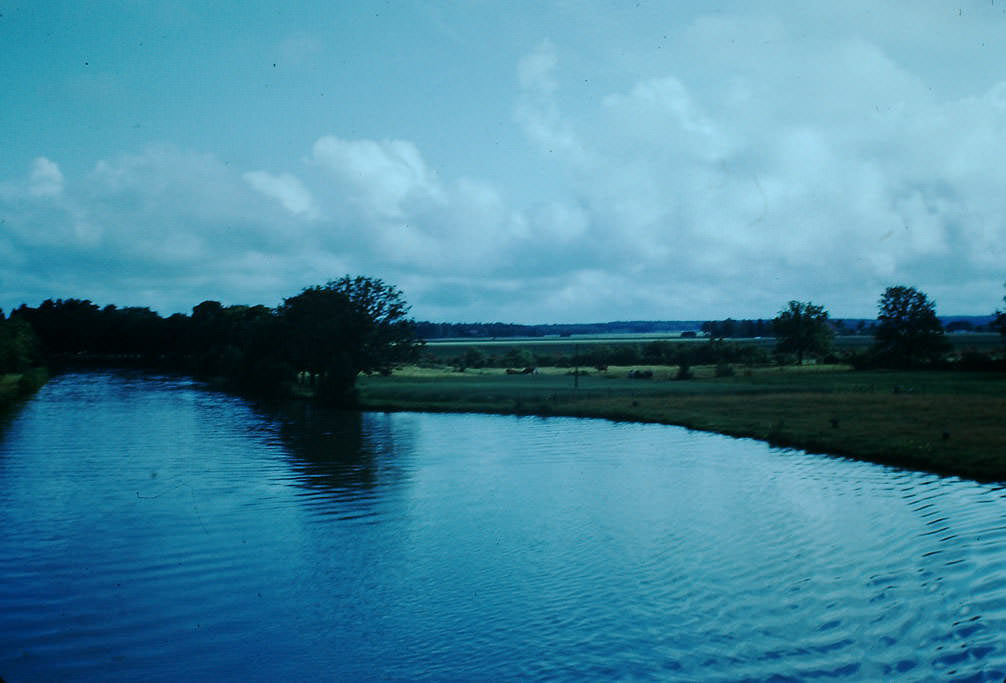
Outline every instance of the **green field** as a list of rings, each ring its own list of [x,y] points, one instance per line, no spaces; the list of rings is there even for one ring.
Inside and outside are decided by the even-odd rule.
[[[428,340],[423,348],[423,357],[432,362],[446,363],[470,349],[476,349],[488,356],[501,356],[512,350],[520,350],[547,357],[562,356],[570,357],[588,352],[600,345],[616,348],[623,345],[642,347],[651,342],[670,342],[692,345],[709,343],[708,338],[681,338],[677,333],[645,334],[580,335],[569,337],[493,338],[476,338]],[[969,333],[946,335],[956,351],[971,349],[983,352],[995,352],[1003,350],[1003,338],[997,333]],[[834,348],[836,352],[863,351],[873,343],[873,337],[868,335],[847,335],[834,338]],[[777,342],[773,337],[727,339],[726,343],[755,346],[771,352]]]
[[[714,367],[696,367],[694,380],[675,381],[676,367],[645,366],[619,367],[574,377],[567,368],[542,368],[535,375],[508,375],[501,369],[468,370],[462,373],[446,368],[407,367],[387,377],[361,377],[358,385],[364,409],[481,412],[577,416],[664,423],[768,441],[774,444],[983,480],[1006,480],[1006,374],[948,371],[853,371],[844,365],[739,368],[732,377],[716,377]],[[631,379],[626,376],[629,369],[651,369],[653,380]]]

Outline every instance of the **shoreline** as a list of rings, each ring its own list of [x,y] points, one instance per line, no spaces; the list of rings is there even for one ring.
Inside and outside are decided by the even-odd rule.
[[[738,438],[752,438],[780,447],[984,482],[1006,482],[1006,428],[1001,417],[1006,414],[1006,374],[858,371],[777,373],[774,369],[767,383],[755,377],[695,379],[678,382],[593,379],[575,390],[557,389],[554,379],[503,377],[496,373],[461,378],[444,373],[416,378],[407,374],[381,378],[361,378],[359,408],[366,411],[479,413],[547,417],[572,417],[673,425]],[[849,378],[863,382],[850,390]],[[924,389],[905,383],[907,378]]]
[[[574,378],[567,368],[542,368],[539,375],[507,375],[503,369],[486,369],[459,373],[449,369],[410,366],[387,376],[361,376],[357,382],[358,402],[353,408],[361,411],[462,413],[581,418],[671,425],[733,437],[755,439],[777,447],[986,482],[1006,483],[1006,373],[923,370],[918,371],[852,370],[842,366],[766,367],[745,369],[740,376],[717,377],[713,367],[694,367],[696,378],[674,382],[676,367],[644,366],[654,374],[651,380],[630,379],[632,368],[612,368],[606,373],[593,372]],[[29,374],[0,376],[0,416],[8,416],[49,378],[46,369],[40,368]],[[304,386],[291,398],[315,400]],[[203,379],[210,386],[229,391],[225,384]]]
[[[49,380],[50,374],[47,368],[40,367],[31,369],[23,373],[12,373],[0,375],[0,416],[7,416],[21,404],[29,398]],[[0,431],[4,427],[0,425]]]

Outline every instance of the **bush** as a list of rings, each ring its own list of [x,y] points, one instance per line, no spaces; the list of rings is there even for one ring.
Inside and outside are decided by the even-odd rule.
[[[456,364],[464,367],[481,368],[486,366],[488,362],[486,355],[480,350],[476,348],[468,348],[465,352],[460,363]]]
[[[877,354],[871,349],[862,351],[849,353],[845,360],[856,370],[864,370],[877,368],[883,366]]]
[[[22,396],[26,396],[38,390],[48,379],[48,373],[44,368],[37,367],[24,370],[19,379],[17,385],[18,393]]]
[[[521,368],[526,367],[530,367],[535,365],[535,359],[527,350],[515,348],[506,352],[502,359],[502,363],[507,367]]]
[[[781,366],[786,365],[791,365],[797,363],[797,358],[795,354],[783,352],[776,352],[774,355],[774,360],[776,364]]]
[[[721,362],[716,365],[715,372],[715,377],[730,377],[735,375],[735,371],[731,365],[725,362]]]
[[[987,371],[1002,370],[1006,364],[1003,360],[996,359],[992,355],[978,351],[974,349],[968,349],[963,352],[956,364],[959,369],[971,371]]]

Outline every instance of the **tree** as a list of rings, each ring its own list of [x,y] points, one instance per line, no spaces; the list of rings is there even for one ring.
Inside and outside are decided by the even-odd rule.
[[[996,317],[992,324],[994,328],[998,329],[999,333],[1000,333],[1004,349],[1006,349],[1006,311],[1001,311],[997,309],[995,312]],[[1004,303],[1006,303],[1006,295],[1003,298]],[[1004,287],[1006,287],[1006,283],[1004,283]]]
[[[346,276],[323,285],[305,288],[299,295],[285,299],[278,312],[287,329],[289,360],[295,368],[309,373],[320,380],[318,391],[323,398],[339,402],[350,401],[358,373],[388,372],[397,365],[415,357],[419,346],[413,321],[406,316],[409,309],[398,289],[378,279]]]
[[[777,351],[797,354],[798,363],[802,365],[805,354],[823,354],[830,348],[833,332],[828,322],[828,312],[821,306],[814,305],[810,302],[805,303],[793,300],[789,302],[788,307],[780,312],[773,321],[773,326],[777,339]]]
[[[32,328],[23,320],[15,318],[5,319],[0,310],[0,374],[21,372],[27,369],[33,362],[37,354],[37,342]]]
[[[875,330],[874,350],[879,358],[891,364],[909,367],[921,362],[934,362],[950,348],[945,338],[943,326],[935,314],[935,304],[929,300],[926,294],[912,287],[893,286],[887,288],[879,301],[878,323]]]

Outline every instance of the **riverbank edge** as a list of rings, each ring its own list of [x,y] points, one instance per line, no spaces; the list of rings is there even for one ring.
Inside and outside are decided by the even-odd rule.
[[[612,397],[559,403],[545,399],[545,394],[471,399],[449,394],[437,399],[406,394],[389,397],[376,388],[357,385],[355,404],[330,407],[368,412],[410,412],[511,415],[529,417],[566,417],[675,426],[737,438],[755,439],[782,450],[795,449],[817,455],[836,457],[988,483],[1006,483],[1006,453],[1000,452],[1002,426],[995,428],[996,448],[976,448],[977,457],[961,449],[959,436],[946,442],[947,434],[927,426],[930,435],[921,441],[915,432],[920,420],[909,426],[912,439],[905,441],[889,429],[892,395],[873,394],[880,403],[852,415],[848,409],[863,402],[863,394],[771,392],[753,396],[730,392],[716,396],[616,394]],[[239,389],[221,377],[196,377],[181,371],[210,388],[260,401],[265,397]],[[49,370],[42,368],[41,381],[26,394],[17,394],[5,400],[5,392],[0,391],[0,414],[8,414],[48,380]],[[298,385],[281,401],[298,400],[318,401],[309,387]],[[877,431],[857,424],[864,411],[875,417],[880,414]],[[992,411],[998,424],[1006,410],[1006,398],[994,398],[1000,405]],[[976,412],[965,405],[967,397],[953,396],[953,403],[964,414]],[[902,393],[897,401],[910,401],[917,397]],[[907,414],[916,419],[915,409],[909,404]],[[830,421],[832,429],[820,427]],[[403,389],[397,386],[394,393],[401,394]],[[972,397],[978,403],[987,399]]]
[[[1006,461],[988,463],[982,460],[966,464],[938,452],[926,453],[889,444],[875,450],[836,446],[834,442],[823,443],[818,434],[800,431],[793,426],[798,420],[787,420],[786,412],[767,425],[741,427],[716,424],[716,414],[701,414],[686,418],[646,414],[653,401],[638,399],[618,407],[595,406],[507,405],[487,403],[477,405],[450,401],[411,400],[405,399],[391,400],[368,396],[362,391],[357,407],[362,411],[383,412],[412,412],[510,415],[528,417],[566,417],[674,426],[736,438],[761,441],[773,448],[785,450],[800,450],[809,454],[843,458],[943,476],[952,476],[984,483],[1006,483]],[[778,394],[792,403],[793,411],[798,410],[806,401],[807,395]]]
[[[51,376],[47,367],[36,367],[21,373],[15,373],[2,376],[2,382],[0,382],[0,415],[6,415],[29,398],[43,386],[47,383]]]

